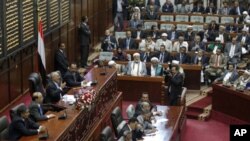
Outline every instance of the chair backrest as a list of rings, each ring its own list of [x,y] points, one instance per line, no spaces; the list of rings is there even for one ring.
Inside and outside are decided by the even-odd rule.
[[[160,18],[161,21],[172,21],[170,22],[174,21],[174,16],[172,15],[161,15]]]
[[[213,20],[217,22],[215,23],[219,23],[219,17],[217,16],[206,16],[205,21],[207,23],[209,23]]]
[[[106,126],[102,131],[100,137],[100,141],[114,141],[114,139],[112,131],[110,127],[111,126]]]
[[[156,25],[154,26],[158,27],[158,23],[154,21],[147,21],[145,22],[144,23],[144,28],[147,29],[151,29],[152,25]]]
[[[190,26],[187,24],[177,24],[177,30],[180,31],[186,31],[187,30],[187,26]]]
[[[175,20],[177,22],[189,22],[189,16],[187,15],[176,15]]]
[[[29,88],[30,94],[33,94],[35,92],[40,92],[44,95],[45,95],[45,91],[44,90],[46,89],[44,89],[40,75],[37,73],[34,72],[30,74],[28,79],[29,81]]]
[[[234,22],[234,18],[232,17],[221,17],[221,23],[220,21],[221,24],[232,23]]]
[[[25,104],[23,103],[21,103],[17,105],[10,110],[10,117],[12,121],[16,115],[17,117],[17,110],[19,107],[24,105],[25,107]]]
[[[121,38],[119,39],[126,38],[126,32],[115,32],[115,37],[118,43],[119,40],[117,39]]]
[[[131,104],[127,107],[126,112],[129,119],[133,117],[135,113],[135,107]]]
[[[201,24],[194,24],[193,27],[193,31],[197,31],[198,32],[202,30],[203,30],[203,25]]]
[[[118,136],[118,134],[117,127],[118,127],[120,123],[123,123],[121,122],[125,120],[123,119],[120,107],[116,107],[112,112],[111,115],[111,119],[113,127],[115,131],[116,136]]]
[[[167,24],[163,23],[165,24],[161,24],[160,27],[161,30],[171,30],[171,26],[172,28],[173,24]]]
[[[190,16],[190,22],[194,22],[203,23],[204,21],[204,17],[202,16],[192,15],[194,16]]]
[[[0,140],[2,140],[6,139],[6,138],[8,134],[8,128],[9,124],[8,120],[6,116],[2,116],[1,118],[0,116]]]

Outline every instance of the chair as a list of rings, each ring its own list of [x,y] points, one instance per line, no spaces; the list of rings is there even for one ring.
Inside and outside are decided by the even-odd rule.
[[[25,105],[24,103],[21,103],[15,106],[15,107],[10,110],[10,117],[12,121],[16,115],[17,117],[17,109],[22,106],[26,106]]]
[[[207,23],[211,23],[212,20],[216,21],[216,23],[219,23],[219,17],[215,16],[206,16],[205,21]]]
[[[197,31],[198,32],[202,30],[203,30],[203,25],[201,24],[194,24],[193,27],[193,31]]]
[[[102,131],[100,137],[100,141],[114,141],[114,139],[112,131],[110,127],[111,126],[106,126]]]
[[[115,133],[115,135],[119,138],[122,134],[121,132],[124,126],[126,126],[126,123],[123,118],[122,115],[120,107],[117,107],[112,111],[111,116],[111,120]]]
[[[115,32],[115,37],[118,43],[119,39],[121,39],[126,38],[126,32]]]
[[[131,104],[127,107],[126,112],[129,119],[133,117],[135,113],[135,107]]]
[[[221,17],[221,22],[219,23],[223,24],[230,23],[234,23],[234,18],[232,17]]]
[[[180,31],[186,31],[187,30],[187,26],[190,26],[186,24],[177,24],[177,30]]]
[[[177,22],[189,22],[189,16],[187,15],[176,15],[175,20]]]
[[[42,82],[40,75],[37,73],[34,72],[30,74],[28,79],[29,81],[29,88],[30,94],[33,94],[35,92],[41,92],[43,95],[44,97],[46,93],[44,88]]]
[[[161,15],[160,18],[161,21],[172,21],[170,22],[174,21],[174,16],[172,15]]]
[[[190,22],[194,22],[203,23],[204,21],[204,17],[202,16],[198,16],[194,15],[190,17]]]
[[[166,23],[160,25],[160,30],[171,30],[171,26],[172,28],[173,24],[164,24]]]
[[[8,134],[8,129],[9,123],[6,116],[2,116],[0,119],[0,140],[5,140],[7,138]]]
[[[151,29],[152,25],[156,25],[154,26],[158,27],[158,23],[154,21],[148,21],[144,22],[144,29]]]

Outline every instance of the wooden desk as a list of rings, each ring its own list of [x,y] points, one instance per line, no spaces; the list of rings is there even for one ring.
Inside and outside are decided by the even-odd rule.
[[[187,64],[183,64],[179,65],[184,69],[185,74],[184,87],[187,87],[187,89],[196,90],[200,90],[201,85],[200,81],[201,75],[201,68],[202,70],[201,66],[197,65]],[[128,62],[126,61],[116,61],[117,64],[120,64],[127,65]],[[164,63],[165,64],[162,64],[164,68],[168,68],[168,64]],[[148,66],[151,64],[149,63],[145,64]],[[119,76],[118,79],[120,79]],[[129,84],[128,82],[127,84]]]
[[[145,136],[143,141],[175,141],[181,138],[183,131],[185,128],[186,120],[185,122],[185,117],[184,108],[181,106],[158,106],[157,104],[157,109],[164,112],[162,116],[156,116],[157,122],[152,125],[156,126],[158,131],[152,136]]]
[[[235,117],[239,119],[250,123],[250,114],[248,113],[249,109],[250,101],[250,92],[248,91],[242,92],[236,91],[232,88],[228,88],[219,84],[214,84],[213,87],[213,95],[212,100],[213,110]]]
[[[143,92],[147,92],[149,95],[151,103],[152,102],[163,104],[166,104],[165,99],[164,79],[163,77],[151,77],[147,76],[147,77],[128,76],[124,75],[126,76],[118,76],[117,80],[118,90],[119,92],[120,90],[123,94],[123,99],[127,101],[137,101],[140,99]]]
[[[117,77],[115,69],[107,69],[107,75],[99,75],[104,70],[97,68],[93,68],[86,76],[86,80],[97,80],[98,84],[93,88],[97,91],[97,96],[91,109],[76,110],[74,106],[66,105],[68,104],[60,101],[60,105],[66,106],[67,116],[68,116],[66,120],[59,120],[56,118],[64,112],[55,113],[57,117],[49,120],[41,122],[41,124],[47,127],[49,134],[49,141],[57,141],[55,140],[64,141],[74,141],[78,140],[85,141],[99,141],[99,136],[103,128],[108,125],[111,125],[111,121],[110,118],[112,110],[117,106],[121,107],[122,99],[122,94],[117,92],[117,87],[116,83]],[[25,141],[38,140],[38,136],[21,137],[21,141]],[[68,93],[73,93],[74,91],[73,89]]]

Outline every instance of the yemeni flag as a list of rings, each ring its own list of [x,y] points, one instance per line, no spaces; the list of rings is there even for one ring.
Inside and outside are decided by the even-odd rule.
[[[46,64],[45,51],[44,38],[43,33],[42,20],[40,19],[38,23],[38,49],[37,47],[38,51],[38,70],[36,71],[40,72],[43,82],[44,87],[46,84]]]

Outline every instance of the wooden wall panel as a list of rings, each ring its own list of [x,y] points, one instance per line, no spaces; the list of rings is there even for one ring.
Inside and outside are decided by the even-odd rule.
[[[21,70],[21,63],[20,65],[21,59],[21,54],[19,54],[20,52],[14,55],[9,59],[10,68],[9,72],[10,78],[9,84],[10,82],[10,100],[12,101],[16,99],[16,98],[22,94],[21,79],[22,79],[21,75],[22,77]]]
[[[89,23],[92,33],[92,47],[100,41],[100,37],[104,35],[104,31],[111,26],[110,21],[112,22],[112,14],[108,13],[111,12],[110,5],[113,0],[71,0],[71,19],[69,23],[59,29],[55,30],[51,33],[45,36],[44,43],[45,41],[46,65],[46,69],[47,73],[48,73],[54,70],[54,56],[57,46],[60,41],[65,43],[67,47],[67,52],[68,58],[70,62],[80,60],[80,52],[78,34],[78,26],[80,22],[81,17],[85,15],[89,17]],[[6,65],[2,65],[0,59],[0,87],[1,91],[0,96],[1,101],[0,104],[0,112],[3,107],[8,105],[15,99],[26,91],[28,87],[28,77],[31,72],[35,71],[35,67],[37,63],[36,52],[36,48],[33,47],[38,45],[36,43],[29,46],[31,50],[27,49],[29,51],[22,50],[14,55],[14,57],[9,56],[5,58]]]

